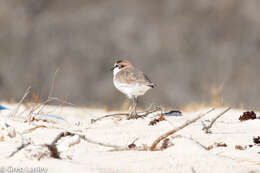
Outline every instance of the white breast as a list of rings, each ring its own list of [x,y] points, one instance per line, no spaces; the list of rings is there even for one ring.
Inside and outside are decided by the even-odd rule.
[[[150,89],[152,89],[148,86],[139,84],[140,83],[132,84],[127,84],[118,82],[115,78],[115,76],[113,80],[113,81],[116,88],[120,91],[126,95],[130,98],[132,98],[134,96],[138,96],[143,95]]]

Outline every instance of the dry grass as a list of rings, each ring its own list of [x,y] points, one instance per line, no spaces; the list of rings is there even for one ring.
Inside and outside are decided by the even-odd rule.
[[[224,107],[228,107],[229,105],[225,103],[224,104],[223,97],[223,93],[222,95],[223,87],[224,85],[222,84],[217,86],[215,85],[213,85],[209,90],[211,97],[211,101],[208,103],[191,103],[181,108],[182,111],[189,112],[197,111],[203,109],[211,107],[220,108]]]

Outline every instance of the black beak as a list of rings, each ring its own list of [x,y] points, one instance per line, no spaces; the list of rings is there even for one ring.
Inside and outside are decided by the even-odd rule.
[[[112,71],[113,71],[115,67],[115,66],[110,69]]]

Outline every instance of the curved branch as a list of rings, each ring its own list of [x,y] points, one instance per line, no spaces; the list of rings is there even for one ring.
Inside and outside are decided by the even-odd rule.
[[[175,133],[180,130],[191,124],[195,122],[199,119],[211,112],[216,108],[211,108],[210,110],[203,114],[201,114],[191,120],[188,121],[179,127],[173,129],[167,132],[159,137],[154,141],[149,149],[150,151],[154,151],[158,143],[160,143],[160,141]]]

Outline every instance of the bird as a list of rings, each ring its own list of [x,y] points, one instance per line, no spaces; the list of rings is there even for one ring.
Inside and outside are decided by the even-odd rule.
[[[156,87],[156,84],[155,84],[140,70],[127,60],[117,60],[111,70],[112,72],[113,70],[113,82],[116,89],[117,89],[124,94],[130,99],[132,99],[133,102],[129,109],[130,111],[129,115],[129,119],[139,118],[136,111],[137,101],[138,96],[144,95],[147,91],[151,89]]]

